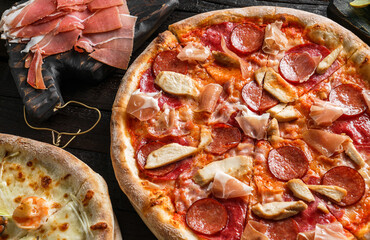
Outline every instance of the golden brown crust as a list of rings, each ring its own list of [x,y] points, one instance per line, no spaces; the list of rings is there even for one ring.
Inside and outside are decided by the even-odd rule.
[[[230,9],[203,13],[176,23],[169,26],[169,30],[159,35],[132,64],[123,79],[115,100],[112,111],[111,128],[111,157],[116,176],[121,187],[143,220],[159,239],[197,239],[198,237],[181,223],[173,220],[173,206],[168,197],[161,199],[163,204],[151,206],[152,199],[157,198],[156,191],[147,189],[147,185],[155,185],[148,181],[140,178],[130,137],[128,130],[126,109],[131,93],[137,89],[142,73],[151,67],[152,60],[155,55],[164,49],[174,47],[177,43],[175,36],[180,40],[190,31],[201,27],[228,21],[234,22],[246,17],[251,18],[259,24],[265,21],[278,20],[297,21],[306,27],[312,41],[326,46],[330,49],[334,49],[341,43],[344,47],[343,55],[358,65],[362,75],[369,76],[368,46],[347,30],[327,18],[314,14],[292,9],[275,7],[258,6],[238,9]],[[369,232],[369,229],[364,229],[363,235]],[[353,55],[357,52],[366,54]]]
[[[98,174],[91,170],[88,166],[71,154],[57,147],[48,144],[25,138],[0,133],[0,149],[4,152],[19,152],[26,155],[28,159],[32,159],[36,158],[38,164],[50,171],[60,178],[65,178],[68,183],[69,188],[65,190],[67,194],[73,193],[77,193],[77,199],[81,199],[81,195],[85,195],[87,191],[92,191],[95,193],[93,197],[85,208],[86,213],[90,216],[89,220],[92,225],[98,222],[106,222],[108,226],[107,230],[94,232],[94,239],[109,240],[113,239],[114,234],[120,235],[120,230],[114,231],[114,219],[112,207],[110,201],[106,183]],[[120,237],[116,239],[122,239]]]

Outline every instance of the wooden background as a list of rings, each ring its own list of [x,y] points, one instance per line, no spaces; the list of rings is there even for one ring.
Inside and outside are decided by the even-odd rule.
[[[73,79],[62,80],[62,93],[65,101],[74,100],[99,108],[102,113],[102,120],[92,132],[78,137],[72,142],[66,150],[70,152],[86,163],[94,170],[103,176],[108,185],[114,210],[117,216],[124,240],[139,239],[156,239],[145,225],[132,207],[130,203],[119,187],[115,178],[110,158],[110,131],[109,127],[111,114],[111,107],[122,78],[125,72],[121,70],[117,70],[112,77],[97,85],[76,85]],[[149,39],[137,50],[133,54],[131,62],[138,56],[155,36],[167,29],[168,25],[196,14],[208,11],[227,8],[260,5],[269,5],[294,8],[309,11],[320,15],[327,16],[327,9],[330,2],[319,0],[276,0],[270,1],[248,0],[180,0],[178,7]],[[0,44],[0,132],[22,136],[50,143],[52,138],[50,132],[33,130],[27,127],[23,118],[23,106],[7,64],[7,55],[4,46],[5,42],[1,39]],[[39,126],[52,128],[61,131],[75,132],[79,129],[86,130],[95,122],[97,115],[95,111],[72,105],[65,110],[61,110],[58,114]],[[12,0],[0,0],[0,14],[16,1]],[[134,3],[129,1],[129,6]]]

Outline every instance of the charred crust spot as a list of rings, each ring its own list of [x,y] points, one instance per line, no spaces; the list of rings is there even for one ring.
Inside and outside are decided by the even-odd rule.
[[[51,185],[52,179],[48,176],[43,176],[45,177],[41,177],[41,185],[44,189],[45,188],[49,187],[50,183]]]
[[[18,172],[17,179],[18,181],[23,182],[25,181],[25,178],[23,173],[22,172]]]
[[[65,175],[62,179],[63,180],[65,180],[71,176],[71,174],[69,174]]]
[[[56,202],[52,204],[52,208],[61,208],[62,207],[60,203],[56,203]]]
[[[68,230],[69,226],[69,224],[68,223],[64,223],[60,225],[58,226],[60,227],[58,227],[60,231],[64,232],[64,231]]]
[[[108,228],[108,227],[107,223],[103,222],[98,222],[100,223],[97,223],[91,226],[90,229],[93,230],[104,230]]]
[[[16,203],[20,203],[22,200],[22,196],[19,196],[15,198],[14,201]]]
[[[3,216],[0,216],[0,235],[3,233],[8,222],[7,218]]]
[[[33,162],[32,161],[28,161],[26,165],[29,167],[32,167],[33,166]]]
[[[88,205],[90,200],[93,198],[94,194],[95,193],[91,190],[88,190],[82,202],[83,204],[83,206],[87,206]]]
[[[64,194],[64,198],[68,198],[69,195],[66,193]]]

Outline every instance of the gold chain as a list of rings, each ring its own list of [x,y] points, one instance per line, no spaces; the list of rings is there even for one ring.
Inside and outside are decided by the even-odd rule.
[[[70,101],[62,105],[58,105],[54,107],[54,112],[60,109],[64,108],[71,103],[78,104],[87,108],[90,109],[97,111],[98,115],[98,119],[92,127],[91,127],[87,130],[81,132],[81,129],[74,133],[66,132],[60,132],[50,128],[36,127],[31,125],[27,120],[25,108],[25,106],[24,105],[23,111],[24,115],[24,119],[28,127],[29,127],[35,130],[47,131],[51,131],[52,137],[53,145],[60,147],[61,139],[63,135],[72,136],[65,145],[60,148],[64,148],[66,147],[79,135],[81,135],[89,132],[94,129],[101,119],[101,114],[100,110],[94,107],[92,107],[77,101]]]

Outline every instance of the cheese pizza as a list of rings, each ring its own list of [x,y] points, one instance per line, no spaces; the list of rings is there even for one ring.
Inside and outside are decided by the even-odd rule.
[[[159,239],[357,239],[370,239],[369,155],[370,151],[370,48],[352,33],[328,19],[314,14],[285,8],[261,6],[217,11],[200,14],[169,26],[169,31],[160,34],[135,61],[125,75],[113,106],[111,126],[111,156],[116,175],[121,187],[143,220]]]
[[[99,239],[103,240],[122,239],[119,227],[115,220],[106,184],[100,175],[92,171],[89,167],[72,155],[61,149],[50,145],[32,140],[5,134],[0,134],[0,240],[27,240],[52,239],[59,240],[66,239],[70,240]]]

